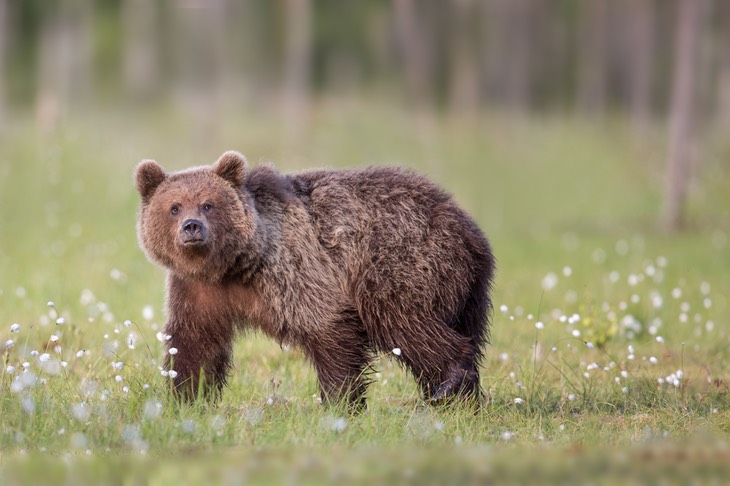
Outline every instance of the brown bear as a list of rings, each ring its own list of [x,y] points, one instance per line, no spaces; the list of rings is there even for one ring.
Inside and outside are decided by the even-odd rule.
[[[179,350],[174,356],[167,354],[166,366],[175,368],[174,389],[188,399],[202,392],[219,392],[231,365],[232,343],[236,329],[258,328],[279,342],[299,346],[315,366],[324,402],[345,402],[356,409],[364,406],[371,361],[378,352],[390,353],[414,375],[426,399],[437,403],[456,396],[480,397],[479,363],[489,336],[490,293],[495,265],[490,245],[476,223],[442,190],[423,176],[398,168],[370,168],[359,170],[311,170],[284,176],[268,165],[249,169],[243,155],[232,151],[224,153],[215,164],[168,174],[154,161],[141,161],[136,170],[136,183],[141,199],[137,237],[149,259],[167,269],[167,347]]]

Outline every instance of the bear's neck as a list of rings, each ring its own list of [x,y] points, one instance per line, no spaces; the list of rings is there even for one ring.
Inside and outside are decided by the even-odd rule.
[[[272,222],[258,214],[256,228],[253,235],[243,247],[237,256],[233,264],[225,274],[222,280],[235,281],[243,283],[251,283],[260,272],[273,248],[277,230]]]

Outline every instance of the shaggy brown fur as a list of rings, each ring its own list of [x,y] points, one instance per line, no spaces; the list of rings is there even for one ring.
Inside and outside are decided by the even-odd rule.
[[[235,328],[257,327],[281,343],[298,345],[314,363],[324,401],[348,400],[353,407],[362,407],[368,382],[367,369],[375,353],[401,348],[397,359],[413,373],[426,398],[438,402],[455,395],[480,396],[479,362],[489,337],[488,317],[494,261],[488,242],[473,220],[443,191],[420,175],[396,168],[333,171],[318,170],[283,176],[270,167],[247,168],[244,157],[235,152],[227,152],[211,167],[200,167],[168,175],[153,160],[140,163],[135,175],[142,202],[138,226],[139,241],[149,258],[169,270],[167,287],[168,345],[180,351],[166,362],[176,370],[175,388],[188,396],[202,390],[219,390],[227,377]]]

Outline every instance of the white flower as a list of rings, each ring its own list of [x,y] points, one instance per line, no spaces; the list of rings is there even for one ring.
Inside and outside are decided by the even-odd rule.
[[[117,370],[121,370],[124,366],[124,363],[120,361],[118,362],[112,362],[112,367]]]
[[[595,347],[593,343],[591,342],[586,342],[586,347],[590,349],[594,349]]]
[[[543,329],[544,327],[544,323],[541,321],[539,321],[535,323],[535,327],[538,329]]]
[[[121,375],[116,375],[115,377],[115,381],[117,382],[121,382],[123,379]]]
[[[558,276],[554,273],[550,272],[543,278],[542,283],[542,288],[546,291],[552,290],[556,286],[558,282]]]
[[[146,305],[142,310],[142,314],[144,319],[148,320],[152,320],[154,317],[154,308],[150,305]]]
[[[84,402],[75,404],[71,406],[73,416],[79,421],[84,422],[91,416],[91,411]]]
[[[572,274],[572,268],[569,266],[565,266],[562,271],[563,275],[566,277],[570,277]]]
[[[163,406],[161,402],[153,400],[149,400],[145,402],[143,409],[143,415],[145,419],[149,420],[153,420],[159,417],[162,411]]]
[[[174,347],[171,347],[168,351],[170,355],[176,355],[178,353],[178,349]]]
[[[165,370],[160,370],[160,374],[164,377],[167,377],[169,374],[169,372]]]
[[[19,332],[21,328],[20,324],[16,323],[13,323],[10,327],[10,331],[13,333],[17,333]]]
[[[54,335],[51,335],[49,340],[52,342],[56,342],[60,339],[58,335],[52,334]]]
[[[132,324],[133,323],[129,320],[125,320],[123,324],[124,324],[125,327],[130,327]]]
[[[518,397],[517,396],[514,400],[514,403],[519,405],[520,404],[521,404],[525,401],[522,398]]]
[[[175,370],[169,370],[168,375],[171,379],[177,378],[178,374]]]
[[[6,373],[9,374],[14,374],[16,369],[15,368],[14,366],[10,365],[9,364],[6,368]]]
[[[161,342],[165,342],[170,340],[172,337],[171,335],[163,333],[164,332],[157,332],[156,335],[157,340]]]
[[[345,430],[347,426],[347,419],[340,417],[331,417],[326,420],[326,426],[331,430],[337,432],[341,432]]]
[[[574,393],[570,393],[568,396],[568,400],[572,401],[575,400],[576,396]]]
[[[56,321],[57,326],[58,325],[62,325],[65,324],[65,319],[63,317],[59,317]]]
[[[52,301],[48,301],[47,305],[49,308],[53,308],[55,307],[55,303]]]
[[[76,353],[76,357],[79,358],[83,357],[85,353],[85,350],[80,350]]]
[[[657,336],[656,339],[657,342],[660,343],[664,343],[664,338],[661,336]]]
[[[42,362],[47,362],[50,358],[50,354],[46,353],[44,353],[39,356],[39,360]]]
[[[507,313],[508,311],[508,306],[504,304],[503,303],[500,307],[500,311],[503,313]]]
[[[10,339],[5,342],[6,348],[12,348],[15,344],[14,340]]]
[[[397,356],[401,356],[402,353],[401,348],[395,347],[397,348],[393,348],[392,353]]]
[[[652,356],[649,359],[650,363],[655,364],[659,363],[658,362],[658,359],[656,357]]]
[[[502,435],[501,437],[503,441],[509,441],[512,439],[513,435],[510,431],[505,431]]]
[[[579,337],[581,334],[580,330],[576,329],[575,328],[572,332],[572,335],[575,337]]]

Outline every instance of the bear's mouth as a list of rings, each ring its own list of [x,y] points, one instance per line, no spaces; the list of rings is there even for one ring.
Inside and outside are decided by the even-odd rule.
[[[195,238],[183,238],[181,239],[181,243],[186,247],[200,247],[204,246],[207,242],[205,239],[201,238],[197,238],[193,237]]]

